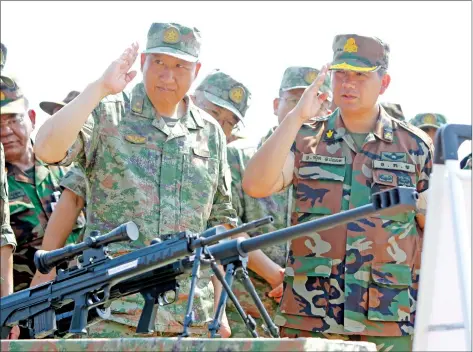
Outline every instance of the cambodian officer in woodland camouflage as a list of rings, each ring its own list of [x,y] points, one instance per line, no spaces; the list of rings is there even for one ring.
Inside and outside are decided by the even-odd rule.
[[[306,124],[318,112],[326,96],[317,92],[326,74],[327,67],[305,92],[297,105],[250,161],[243,179],[243,190],[255,197],[263,197],[280,190],[292,183],[294,187],[294,211],[292,215],[292,225],[368,204],[372,193],[398,186],[416,187],[418,193],[427,190],[432,166],[433,147],[430,138],[421,130],[404,122],[391,118],[377,103],[377,98],[387,90],[390,80],[388,73],[389,46],[379,39],[351,34],[336,36],[333,43],[334,59],[330,66],[334,101],[338,108],[330,115]],[[275,323],[281,326],[281,335],[287,337],[318,337],[375,342],[379,351],[410,350],[414,325],[420,265],[425,209],[389,216],[372,216],[292,241],[285,276],[285,288]]]
[[[230,190],[231,178],[227,163],[225,137],[221,128],[214,119],[192,104],[187,94],[200,69],[199,55],[201,42],[200,32],[196,29],[173,23],[153,23],[149,29],[146,48],[141,55],[142,82],[135,85],[130,96],[121,92],[135,76],[135,70],[128,73],[138,54],[138,44],[133,44],[107,68],[101,77],[93,82],[74,100],[49,119],[38,132],[35,150],[45,162],[67,164],[75,160],[83,167],[89,183],[90,193],[87,209],[86,237],[93,229],[104,233],[123,223],[132,220],[137,223],[140,233],[139,239],[131,243],[117,243],[110,246],[111,254],[118,255],[148,245],[153,238],[186,230],[200,232],[212,226],[221,224],[236,225],[235,212],[232,208]],[[91,336],[116,337],[133,336],[144,302],[139,294],[113,303],[111,319],[91,327]],[[202,271],[196,292],[195,310],[196,321],[190,333],[207,336],[206,322],[212,319],[221,288],[214,279],[215,295],[210,280],[210,270]],[[181,332],[190,280],[184,277],[180,282],[180,294],[178,302],[159,308],[155,329],[163,335],[172,336]],[[223,336],[230,336],[230,330],[225,317],[220,331]]]

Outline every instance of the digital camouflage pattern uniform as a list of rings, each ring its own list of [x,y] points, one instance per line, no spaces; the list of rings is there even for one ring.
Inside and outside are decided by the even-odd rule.
[[[428,128],[432,128],[437,129],[443,125],[447,123],[447,121],[444,115],[436,113],[420,113],[422,114],[417,114],[414,118],[409,121],[411,124],[423,130]]]
[[[130,97],[126,93],[105,97],[94,110],[82,129],[76,141],[60,164],[67,165],[75,161],[82,167],[89,183],[86,236],[94,229],[104,233],[127,221],[133,221],[138,225],[140,233],[139,239],[131,243],[114,243],[109,246],[110,254],[116,256],[149,245],[154,238],[186,230],[198,233],[210,227],[222,224],[236,225],[235,213],[231,205],[231,177],[227,162],[225,137],[221,128],[214,119],[191,103],[189,96],[184,98],[188,108],[186,113],[171,129],[156,112],[145,91],[144,83],[139,83],[132,90]],[[188,61],[197,61],[200,49],[200,34],[198,30],[171,23],[153,23],[149,31],[146,53],[162,53],[179,57]],[[133,336],[144,302],[141,295],[134,295],[111,303],[112,317],[89,328],[89,337],[116,337]],[[180,292],[178,302],[159,308],[156,321],[156,331],[168,334],[181,334],[190,281],[190,275],[179,280]],[[207,335],[205,324],[213,318],[213,289],[210,279],[210,270],[201,271],[201,278],[197,284],[194,308],[196,320],[192,333]]]
[[[34,170],[21,171],[18,167],[7,162],[5,164],[9,190],[10,223],[16,237],[17,247],[14,256],[14,291],[28,288],[36,270],[33,259],[35,251],[40,249],[47,223],[61,194],[59,183],[68,170],[68,168],[47,165],[39,160],[35,160]],[[24,97],[17,83],[9,77],[1,76],[1,114],[25,113]],[[72,233],[68,237],[67,243],[74,243],[85,224],[85,219],[83,213],[78,219]]]
[[[416,214],[412,211],[391,216],[372,216],[292,241],[286,270],[284,294],[274,323],[283,327],[280,334],[287,337],[321,337],[375,342],[380,351],[410,350],[414,326],[423,234],[415,219]],[[358,145],[355,136],[346,129],[338,109],[333,113],[301,128],[292,147],[295,156],[293,225],[369,204],[372,193],[398,186],[416,187],[418,193],[427,190],[432,166],[433,145],[427,135],[416,127],[392,118],[381,107],[375,129]],[[389,47],[378,39],[353,35],[339,35],[334,40],[334,58],[331,68],[337,70],[372,71],[388,66]]]
[[[379,103],[390,116],[402,121],[405,121],[405,117],[404,115],[400,104],[390,103]]]

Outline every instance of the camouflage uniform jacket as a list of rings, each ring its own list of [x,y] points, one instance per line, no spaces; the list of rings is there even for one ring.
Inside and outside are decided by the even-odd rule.
[[[0,208],[1,242],[0,247],[11,245],[16,249],[16,239],[14,234],[10,225],[10,215],[8,203],[8,184],[5,169],[5,157],[3,148],[3,144],[0,143],[0,169],[1,173],[0,178]]]
[[[372,216],[292,241],[286,271],[284,293],[275,322],[282,326],[316,332],[381,336],[402,336],[412,334],[414,325],[423,233],[417,224],[414,211],[390,216]],[[422,192],[427,189],[432,166],[433,145],[430,139],[424,132],[404,122],[392,118],[382,109],[373,133],[368,134],[359,153],[356,148],[352,137],[346,130],[338,109],[332,114],[310,125],[304,125],[298,133],[292,149],[295,155],[294,184],[294,211],[292,215],[292,224],[297,224],[370,203],[371,193],[398,186],[411,186]]]
[[[289,189],[267,198],[256,199],[246,194],[242,188],[242,179],[246,166],[251,158],[257,151],[256,143],[253,143],[246,138],[241,138],[229,144],[227,149],[228,161],[231,170],[232,178],[232,204],[237,213],[239,225],[270,215],[274,217],[274,221],[271,225],[264,226],[249,232],[249,235],[254,236],[277,230],[289,226],[290,222],[290,210],[288,204],[288,197]],[[270,315],[274,315],[277,305],[273,299],[266,296],[272,289],[270,285],[262,278],[249,269],[249,274],[255,287],[262,301]],[[259,317],[260,315],[251,298],[241,283],[235,280],[233,284],[233,290],[246,312],[250,314],[254,317]],[[282,244],[264,248],[263,252],[276,263],[284,268],[287,255],[287,244]],[[227,310],[236,312],[236,310],[231,302],[227,306]],[[236,323],[241,322],[240,318]]]
[[[56,166],[49,166],[35,159],[34,174],[34,179],[31,178],[14,165],[6,163],[9,192],[10,224],[16,237],[17,247],[14,257],[14,291],[26,289],[30,284],[36,270],[33,259],[35,251],[40,249],[46,227],[61,193],[59,182],[68,169]],[[68,239],[69,243],[74,242],[77,238],[85,225],[85,219],[83,214],[78,218],[74,228]]]
[[[220,224],[236,224],[235,213],[231,205],[231,176],[228,168],[225,137],[221,128],[214,119],[193,105],[189,98],[185,97],[188,108],[187,112],[172,129],[157,115],[153,106],[146,94],[143,83],[139,83],[132,90],[130,99],[126,93],[105,97],[94,110],[61,164],[68,164],[75,160],[85,170],[90,192],[87,204],[87,225],[85,237],[94,229],[104,233],[127,221],[135,221],[140,231],[139,239],[131,243],[116,243],[109,246],[110,254],[116,255],[149,245],[153,238],[186,230],[198,233],[210,227]],[[186,277],[180,281],[181,288],[178,302],[159,309],[156,330],[169,332],[181,332],[187,297],[189,281]],[[113,314],[111,318],[119,323],[136,326],[143,303],[141,295],[134,295],[113,303],[111,307]],[[197,325],[210,320],[213,307],[213,291],[211,287],[209,271],[206,278],[203,274],[196,291],[195,311]]]

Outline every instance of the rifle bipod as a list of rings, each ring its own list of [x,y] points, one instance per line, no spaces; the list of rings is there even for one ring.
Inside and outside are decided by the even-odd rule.
[[[221,294],[213,322],[208,326],[212,337],[219,337],[218,332],[221,325],[221,321],[224,310],[228,298],[230,298],[236,309],[243,320],[246,326],[253,337],[258,337],[256,330],[256,323],[252,315],[246,314],[238,300],[232,291],[231,287],[233,283],[235,275],[238,280],[243,284],[246,290],[250,295],[266,325],[262,326],[263,330],[274,338],[279,338],[279,329],[272,321],[257,293],[248,275],[246,267],[247,263],[247,259],[240,256],[225,259],[221,261],[222,265],[226,266],[226,274],[224,279],[219,270],[215,260],[208,251],[204,247],[204,253],[209,257],[211,267],[217,278],[221,283],[224,289]]]

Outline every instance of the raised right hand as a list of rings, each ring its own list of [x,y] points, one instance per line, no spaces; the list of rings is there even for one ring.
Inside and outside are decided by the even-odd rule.
[[[325,65],[320,71],[316,78],[311,85],[306,88],[299,101],[292,111],[288,114],[294,115],[293,116],[298,118],[301,123],[304,123],[319,115],[323,107],[324,101],[328,98],[328,94],[326,93],[319,94],[319,90],[323,83],[327,74],[329,65]]]
[[[134,43],[126,49],[119,58],[113,61],[103,74],[99,80],[104,96],[120,93],[136,75],[137,71],[132,71],[128,72],[136,60],[138,53],[138,43]]]

